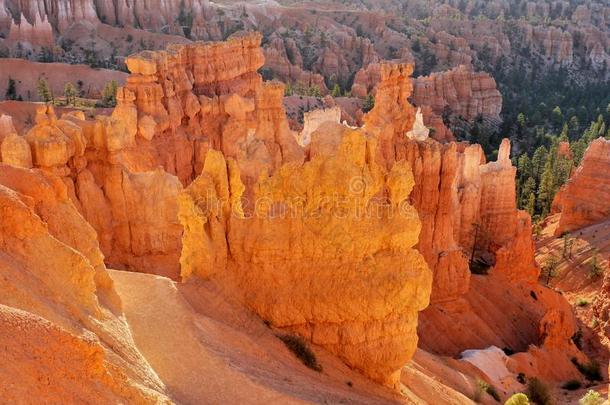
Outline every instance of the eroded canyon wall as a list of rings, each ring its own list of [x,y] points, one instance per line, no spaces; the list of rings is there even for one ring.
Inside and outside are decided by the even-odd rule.
[[[366,138],[363,132],[339,127],[335,132],[312,138],[312,148],[316,151],[304,165],[285,164],[273,176],[261,178],[253,187],[257,210],[244,216],[240,198],[246,189],[240,179],[239,166],[216,151],[209,151],[203,173],[185,191],[180,200],[180,217],[184,227],[182,265],[183,278],[195,276],[214,280],[225,286],[234,286],[244,297],[246,304],[272,325],[294,332],[327,349],[372,379],[390,386],[397,385],[401,367],[412,357],[417,345],[417,312],[427,306],[432,278],[423,257],[412,247],[417,243],[420,226],[416,211],[406,201],[415,181],[405,162],[395,164],[389,172],[375,162],[376,140]],[[382,202],[373,198],[380,193],[386,196]],[[332,143],[326,137],[336,138]]]
[[[580,165],[556,196],[553,202],[553,210],[561,213],[559,222],[556,232],[556,236],[606,220],[610,214],[610,175],[607,169],[610,162],[610,141],[600,138],[591,143],[585,153]]]
[[[163,384],[136,347],[121,308],[121,302],[105,267],[94,229],[80,215],[69,196],[68,189],[58,177],[40,170],[31,170],[0,164],[0,274],[0,336],[5,364],[0,372],[0,379],[5,382],[0,389],[0,397],[5,401],[19,403],[30,397],[42,402],[79,402],[84,398],[98,402],[129,402],[147,404],[168,402]]]
[[[553,338],[573,331],[574,325],[559,296],[537,285],[529,216],[515,208],[515,169],[509,161],[510,143],[503,142],[496,162],[486,163],[480,146],[409,138],[417,112],[408,100],[413,90],[411,64],[380,63],[374,108],[363,117],[363,128],[350,128],[332,119],[315,126],[306,149],[297,144],[298,135],[289,129],[282,101],[285,86],[276,82],[263,82],[257,71],[264,63],[259,34],[236,35],[223,43],[199,43],[173,46],[162,52],[143,52],[127,59],[131,74],[117,95],[117,106],[111,115],[88,120],[79,112],[56,116],[52,106],[40,106],[34,127],[20,137],[6,118],[0,119],[2,162],[25,167],[34,166],[63,184],[69,199],[95,230],[108,265],[180,278],[198,277],[214,281],[273,325],[301,335],[332,352],[369,377],[387,385],[395,385],[398,371],[416,348],[418,327],[422,347],[437,353],[454,355],[467,348],[482,348],[492,344],[524,350],[531,344],[561,341],[556,350],[572,353],[567,341]],[[474,260],[488,266],[487,275],[470,275]],[[497,319],[503,313],[511,313],[511,323]],[[497,298],[485,306],[486,293]],[[417,313],[431,303],[417,322]]]

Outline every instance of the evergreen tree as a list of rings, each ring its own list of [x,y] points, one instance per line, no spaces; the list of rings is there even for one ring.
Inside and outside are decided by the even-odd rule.
[[[373,95],[369,94],[368,94],[365,99],[364,103],[363,104],[363,108],[362,108],[364,112],[367,112],[373,109],[375,102]]]
[[[520,197],[520,201],[519,208],[525,208],[529,203],[530,196],[535,194],[536,185],[534,179],[530,176],[524,183],[521,192]]]
[[[309,96],[316,97],[318,98],[321,97],[321,92],[319,88],[320,87],[313,85],[315,86],[310,86],[307,93],[308,93]]]
[[[532,166],[531,161],[528,155],[525,153],[519,156],[517,164],[517,189],[518,201],[522,201],[523,197],[527,198],[529,194],[525,194],[523,191],[524,186],[527,180],[532,177]]]
[[[43,102],[48,103],[53,101],[53,95],[48,83],[48,82],[44,77],[40,77],[37,82],[37,91],[40,98]]]
[[[558,273],[559,261],[557,257],[553,255],[549,255],[546,259],[544,264],[542,267],[542,273],[546,280],[546,284],[548,285],[551,279],[557,276]]]
[[[537,184],[540,184],[540,179],[545,166],[547,160],[548,152],[546,148],[542,145],[536,149],[533,155],[531,160],[532,168],[532,175]]]
[[[193,19],[192,10],[186,11],[185,3],[184,0],[181,0],[179,7],[179,11],[178,16],[176,20],[182,28],[185,37],[190,38],[193,24]]]
[[[294,92],[293,88],[291,83],[287,83],[285,86],[284,96],[292,96]]]
[[[567,182],[571,173],[573,167],[573,163],[572,159],[569,159],[563,156],[558,156],[555,163],[554,177],[555,183],[555,191],[556,191]]]
[[[579,120],[578,120],[577,116],[572,116],[569,121],[568,125],[569,131],[569,135],[571,139],[576,139],[578,135],[580,128]]]
[[[556,106],[552,111],[551,119],[553,124],[554,124],[555,128],[559,128],[560,127],[564,120],[563,114],[560,107]]]
[[[116,94],[118,86],[116,81],[112,80],[112,81],[106,83],[103,90],[102,95],[102,102],[105,107],[112,107],[116,105]]]
[[[573,163],[575,167],[579,166],[581,162],[587,147],[587,144],[585,140],[581,139],[577,141],[572,143],[571,143],[570,147],[573,157]]]
[[[532,191],[529,195],[527,203],[525,207],[525,209],[529,214],[532,218],[534,216],[535,212],[536,200],[535,195]]]
[[[77,92],[75,87],[71,82],[67,82],[64,88],[64,95],[66,100],[66,104],[69,105],[75,105],[76,101],[76,96]]]
[[[7,89],[5,95],[5,99],[8,100],[17,100],[16,83],[14,79],[13,79],[9,76]]]
[[[572,258],[572,253],[573,239],[571,238],[569,233],[567,233],[563,235],[563,250],[562,254],[563,258],[568,259]]]
[[[564,123],[561,134],[560,133],[559,140],[562,141],[569,141],[569,127],[567,123]]]
[[[553,163],[551,159],[547,159],[541,178],[540,183],[538,189],[538,208],[540,213],[544,217],[549,213],[554,193],[555,181],[553,173]]]
[[[592,256],[590,264],[590,277],[593,278],[598,278],[603,275],[604,272],[602,267],[599,263],[598,258],[598,251],[599,250],[595,249]]]
[[[341,95],[341,89],[339,85],[340,84],[335,83],[332,89],[331,94],[332,97],[340,97]]]

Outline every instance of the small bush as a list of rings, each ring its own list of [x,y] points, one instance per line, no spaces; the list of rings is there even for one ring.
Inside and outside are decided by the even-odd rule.
[[[563,389],[571,391],[579,389],[582,385],[580,381],[576,380],[570,380],[565,383],[562,386]]]
[[[543,382],[538,379],[534,377],[534,378],[529,379],[528,383],[527,394],[528,398],[533,402],[539,405],[552,405],[552,399],[547,386]]]
[[[599,393],[593,390],[589,390],[579,401],[579,405],[602,405],[604,402],[604,400]]]
[[[589,303],[589,301],[588,300],[583,298],[579,298],[576,304],[576,305],[580,307],[584,307],[588,305]]]
[[[320,372],[322,371],[322,367],[317,361],[317,359],[315,355],[303,340],[303,339],[297,336],[287,334],[285,335],[276,335],[296,357],[300,359],[303,364],[313,370]]]
[[[474,396],[474,400],[478,402],[481,400],[481,396],[483,392],[487,393],[489,395],[499,402],[500,401],[500,397],[498,393],[494,387],[486,382],[482,380],[477,380],[476,385],[477,383],[476,390]]]
[[[530,403],[528,398],[525,394],[521,393],[518,393],[513,395],[506,401],[504,405],[530,405]]]
[[[599,364],[594,360],[589,361],[588,363],[584,364],[579,363],[576,358],[572,358],[572,362],[578,370],[587,380],[592,381],[601,381],[602,377]]]

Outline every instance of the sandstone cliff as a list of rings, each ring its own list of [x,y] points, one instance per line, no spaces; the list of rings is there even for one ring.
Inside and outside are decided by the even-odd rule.
[[[607,169],[610,155],[610,141],[599,138],[591,143],[584,156],[580,165],[557,194],[553,203],[553,209],[561,214],[555,236],[606,220],[610,215],[610,207],[608,203],[610,197],[608,193],[610,180]]]
[[[253,183],[263,171],[278,168],[283,162],[302,160],[303,153],[289,127],[282,104],[283,85],[276,83],[264,83],[256,71],[264,64],[258,33],[233,38],[226,43],[211,43],[172,47],[166,52],[147,52],[128,58],[127,64],[132,73],[117,94],[117,106],[110,116],[97,116],[93,121],[85,119],[83,113],[70,113],[58,118],[52,108],[40,107],[34,125],[23,137],[15,136],[3,142],[2,159],[6,162],[28,167],[32,164],[62,177],[76,205],[96,230],[108,264],[114,267],[154,272],[175,278],[179,275],[180,236],[182,229],[177,220],[176,196],[202,169],[207,149],[218,149],[239,163],[245,184]],[[25,146],[24,140],[29,144],[32,153]]]
[[[472,120],[479,115],[498,121],[500,120],[500,113],[502,106],[502,97],[496,86],[495,80],[488,74],[483,72],[474,72],[471,68],[462,65],[451,70],[413,79],[413,92],[411,99],[414,104],[422,109],[425,124],[435,130],[430,134],[434,139],[444,142],[454,140],[452,133],[443,122],[443,117],[453,115],[462,117],[467,120]],[[356,96],[363,97],[375,90],[377,85],[381,80],[380,64],[371,64],[365,69],[361,69],[355,76],[352,94]]]
[[[273,325],[295,332],[334,353],[350,365],[376,381],[392,386],[397,383],[401,368],[413,355],[417,342],[417,312],[427,306],[430,289],[430,274],[423,258],[413,247],[417,242],[420,227],[416,211],[405,202],[415,181],[406,164],[396,163],[388,173],[375,162],[376,140],[367,140],[362,132],[338,128],[335,132],[312,138],[312,158],[303,165],[288,164],[281,167],[273,177],[263,178],[253,186],[256,211],[244,214],[240,201],[245,188],[240,179],[239,169],[233,160],[226,161],[220,153],[209,151],[202,175],[185,190],[180,200],[180,217],[185,229],[181,262],[183,279],[192,275],[236,286],[249,306]],[[387,204],[379,205],[372,198],[380,193],[386,196]]]
[[[560,296],[537,285],[529,216],[515,208],[515,170],[509,161],[510,143],[503,142],[496,162],[485,163],[480,146],[410,139],[417,113],[408,100],[413,90],[411,64],[379,63],[374,108],[362,118],[364,126],[356,129],[337,123],[337,111],[311,119],[308,148],[299,147],[297,133],[290,130],[282,102],[283,84],[263,81],[257,71],[264,63],[259,34],[237,35],[224,42],[177,45],[160,52],[144,52],[126,59],[131,74],[117,95],[117,106],[110,115],[88,119],[76,111],[58,118],[51,106],[40,106],[34,126],[21,137],[5,118],[0,120],[2,161],[17,166],[34,166],[64,186],[66,195],[95,230],[107,264],[136,271],[212,281],[229,297],[236,297],[272,326],[296,333],[321,346],[367,376],[386,385],[396,385],[400,368],[414,355],[418,328],[422,347],[447,356],[492,344],[525,352],[530,344],[543,345],[540,352],[526,354],[521,366],[561,353],[563,378],[573,371],[566,354],[578,353],[563,336],[574,332],[574,323]],[[481,264],[488,275],[470,275]],[[433,302],[417,322],[417,313]],[[512,321],[498,320],[507,312]]]
[[[165,403],[170,401],[164,394],[163,384],[136,348],[129,328],[122,314],[121,302],[103,263],[103,257],[97,245],[95,230],[86,223],[69,198],[66,186],[56,177],[37,170],[29,170],[0,165],[0,207],[3,213],[0,219],[0,271],[2,275],[0,283],[0,337],[5,365],[0,372],[0,397],[5,401],[19,403],[35,398],[41,402],[78,402],[84,399],[101,402]]]

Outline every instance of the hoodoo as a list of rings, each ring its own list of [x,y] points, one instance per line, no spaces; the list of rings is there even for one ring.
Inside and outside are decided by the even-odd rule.
[[[0,114],[0,346],[8,365],[0,373],[0,399],[11,403],[37,397],[41,402],[152,403],[447,403],[470,404],[485,394],[501,401],[538,383],[561,384],[580,379],[589,362],[582,345],[582,326],[564,295],[538,281],[541,269],[537,263],[531,215],[523,210],[508,138],[490,155],[477,143],[458,142],[448,127],[451,113],[466,122],[499,122],[502,98],[492,77],[469,66],[475,51],[447,51],[447,57],[468,60],[467,66],[415,78],[407,49],[379,49],[363,33],[371,27],[360,25],[358,41],[342,41],[368,61],[349,81],[357,100],[342,87],[354,61],[345,59],[334,41],[315,62],[289,31],[273,35],[248,32],[220,36],[203,15],[218,6],[205,2],[158,2],[159,16],[140,2],[77,2],[66,8],[50,1],[44,25],[27,26],[40,9],[10,4],[23,15],[8,39],[37,43],[50,38],[32,29],[40,26],[62,36],[75,21],[113,31],[124,25],[184,31],[183,43],[133,54],[123,60],[130,73],[116,91],[114,108],[62,109],[53,102],[38,103],[31,119],[20,121]],[[557,234],[604,221],[609,214],[606,201],[609,142],[601,138],[592,143],[578,168],[556,198],[555,209],[561,211]],[[321,84],[308,95],[293,95],[291,86],[269,78],[264,54],[278,70],[277,78]],[[566,34],[553,34],[548,56],[564,62],[571,58]],[[339,10],[320,14],[321,26],[350,16]],[[393,45],[404,21],[392,21],[384,35]],[[166,20],[177,8],[197,9],[199,14],[180,13],[176,28]],[[206,33],[226,41],[193,43],[188,37]],[[446,31],[431,43],[440,55],[445,41],[456,39]],[[243,5],[242,18],[254,24],[260,10]],[[608,306],[598,301],[591,309],[607,322]],[[578,153],[564,140],[560,155],[573,160]],[[385,62],[375,55],[383,50],[397,57]],[[378,21],[353,14],[365,23],[380,28]],[[608,296],[608,275],[599,296]],[[536,31],[525,39],[536,42],[542,34]],[[455,40],[453,47],[468,47],[466,40]],[[445,4],[434,15],[453,12]],[[315,63],[321,73],[308,72]]]

